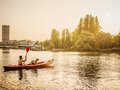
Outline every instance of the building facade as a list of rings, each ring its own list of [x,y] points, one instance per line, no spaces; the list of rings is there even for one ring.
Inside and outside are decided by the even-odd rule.
[[[2,43],[5,44],[9,44],[10,36],[10,32],[9,27],[10,29],[9,25],[2,25]]]

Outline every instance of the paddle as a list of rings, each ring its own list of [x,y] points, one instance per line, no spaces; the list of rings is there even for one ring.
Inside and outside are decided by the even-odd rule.
[[[27,54],[30,49],[28,46],[26,49],[26,57],[27,55]]]
[[[30,49],[29,47],[26,48],[26,57],[25,58],[27,57],[27,54]],[[25,65],[25,62],[24,62],[24,65]],[[27,60],[25,59],[25,60]]]

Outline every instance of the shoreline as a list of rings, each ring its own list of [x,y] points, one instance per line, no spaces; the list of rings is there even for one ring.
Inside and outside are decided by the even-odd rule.
[[[30,51],[45,51],[58,52],[92,52],[105,53],[120,53],[120,48],[113,48],[115,49],[111,48],[113,49],[101,49],[93,50],[89,51],[91,50],[87,51],[83,51],[71,50],[65,50],[61,49],[47,50],[33,50],[33,49]],[[23,50],[27,48],[19,48],[16,46],[0,46],[0,49],[16,49]]]

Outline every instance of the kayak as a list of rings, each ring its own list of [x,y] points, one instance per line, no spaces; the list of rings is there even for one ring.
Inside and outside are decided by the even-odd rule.
[[[3,66],[3,67],[5,71],[9,70],[13,70],[26,69],[36,68],[41,67],[46,67],[53,63],[54,61],[54,59],[51,60],[38,62],[37,64],[28,65],[30,64],[22,65],[13,65]]]

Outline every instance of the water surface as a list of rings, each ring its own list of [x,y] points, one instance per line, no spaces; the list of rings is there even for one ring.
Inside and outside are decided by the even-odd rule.
[[[30,51],[28,54],[28,59],[26,63],[26,64],[30,62],[30,61],[39,57],[40,61],[44,60],[45,61],[53,58],[56,60],[55,61],[50,68],[28,69],[30,70],[23,69],[23,70],[10,71],[4,72],[3,66],[6,65],[14,65],[18,63],[18,59],[19,55],[25,56],[25,50],[12,50],[14,49],[6,50],[0,49],[0,89],[7,90],[13,90],[17,89],[22,90],[120,90],[120,54],[110,53],[110,54],[83,52],[55,52],[41,51],[43,52],[37,51]]]

